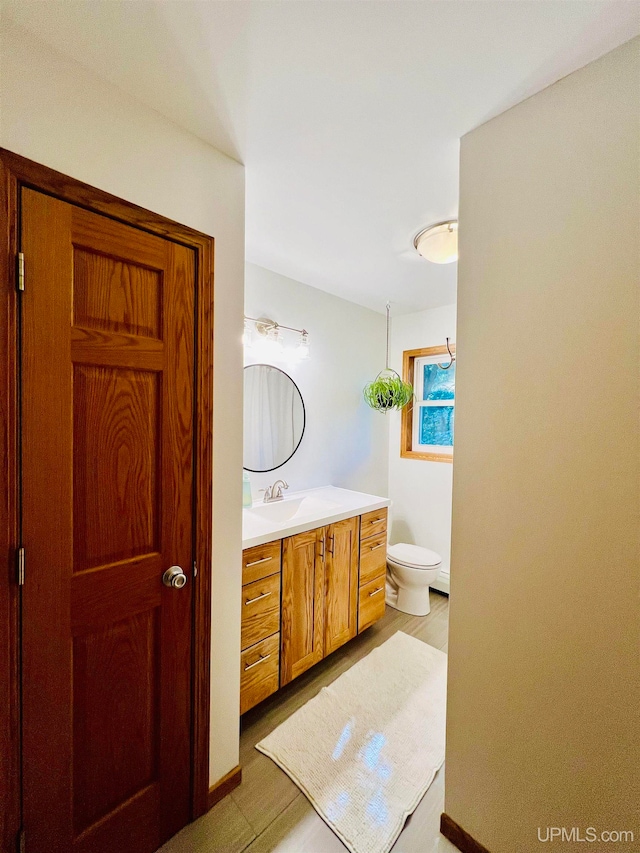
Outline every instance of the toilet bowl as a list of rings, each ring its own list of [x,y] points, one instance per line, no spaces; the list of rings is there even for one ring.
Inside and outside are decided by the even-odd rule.
[[[387,562],[386,603],[396,609],[411,615],[424,616],[430,612],[429,585],[435,581],[440,571],[442,562],[440,555],[423,547],[402,543],[389,546],[387,553]]]

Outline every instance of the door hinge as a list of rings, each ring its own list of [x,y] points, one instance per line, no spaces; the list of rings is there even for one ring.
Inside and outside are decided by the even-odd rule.
[[[17,287],[18,291],[25,291],[25,262],[24,253],[19,252],[17,256]]]
[[[193,564],[193,577],[194,579],[197,577],[197,573],[198,573],[196,561],[194,559]]]
[[[19,586],[24,585],[25,581],[25,551],[24,547],[20,547],[17,549],[16,556],[17,582]]]
[[[25,831],[23,829],[19,831],[17,839],[17,849],[18,853],[25,853],[26,849]]]

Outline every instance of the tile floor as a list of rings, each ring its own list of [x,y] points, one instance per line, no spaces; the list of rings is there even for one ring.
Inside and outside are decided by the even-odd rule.
[[[431,591],[431,613],[426,617],[413,617],[388,608],[383,619],[243,717],[240,744],[240,763],[242,767],[242,784],[229,796],[196,822],[188,826],[161,848],[161,853],[344,853],[347,849],[315,812],[304,795],[273,762],[254,748],[255,744],[313,696],[375,647],[382,643],[398,630],[411,634],[442,650],[447,651],[448,597]],[[392,853],[457,853],[457,849],[439,834],[439,822],[444,796],[444,772],[442,768],[392,848]]]

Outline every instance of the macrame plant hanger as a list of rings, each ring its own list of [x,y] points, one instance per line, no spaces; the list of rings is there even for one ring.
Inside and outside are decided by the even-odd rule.
[[[386,412],[393,409],[401,409],[413,399],[413,387],[408,383],[404,382],[398,373],[389,366],[390,358],[390,302],[386,303],[386,357],[385,368],[377,376],[375,380],[367,385],[364,390],[364,398],[368,405],[377,411]]]

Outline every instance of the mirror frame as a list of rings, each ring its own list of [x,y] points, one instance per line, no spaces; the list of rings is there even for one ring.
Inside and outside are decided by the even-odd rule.
[[[306,409],[303,396],[297,384],[290,375],[280,368],[268,363],[256,363],[245,365],[243,369],[243,378],[244,376],[244,371],[252,367],[268,367],[281,373],[288,378],[295,388],[299,395],[302,406],[303,422],[300,438],[290,456],[281,463],[269,469],[253,469],[248,467],[243,464],[243,469],[252,473],[267,473],[276,470],[286,464],[295,454],[299,448],[305,433],[306,427]],[[244,406],[244,379],[243,381],[243,408]]]

